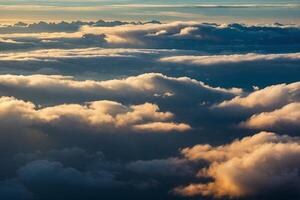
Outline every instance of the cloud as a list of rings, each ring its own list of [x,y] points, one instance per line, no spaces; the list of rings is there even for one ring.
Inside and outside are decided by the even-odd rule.
[[[262,41],[265,46],[271,41],[276,43],[275,38],[283,38],[292,33],[282,33],[278,36],[278,31],[280,30],[284,32],[289,30],[291,28],[293,31],[298,32],[297,28],[285,27],[279,27],[281,26],[274,27],[250,26],[239,24],[217,25],[219,24],[202,24],[195,22],[170,22],[172,23],[158,24],[128,25],[117,26],[112,28],[83,26],[80,31],[84,33],[95,34],[105,34],[105,40],[110,44],[126,44],[140,46],[155,44],[160,46],[167,45],[179,40],[185,40],[192,45],[190,39],[198,45],[203,44],[235,45],[241,43],[248,43],[258,45],[256,36],[261,36],[266,41]],[[193,46],[189,46],[189,49],[193,49]],[[159,34],[163,31],[166,34]],[[286,44],[290,43],[286,39]],[[176,44],[172,44],[174,49],[175,45]],[[257,32],[258,28],[261,32]],[[228,34],[229,31],[232,34]]]
[[[4,39],[0,38],[0,44],[4,43],[5,44],[23,44],[23,42],[20,42],[9,39]]]
[[[298,137],[282,136],[267,132],[262,132],[255,135],[244,138],[240,140],[236,140],[229,144],[213,147],[209,145],[197,145],[191,148],[186,148],[182,150],[182,154],[188,159],[194,161],[205,160],[209,163],[208,167],[200,170],[197,177],[209,177],[213,179],[207,183],[193,183],[189,185],[177,187],[174,191],[178,194],[185,196],[193,196],[198,195],[207,196],[222,197],[226,196],[233,197],[266,196],[277,198],[276,195],[283,191],[286,194],[292,194],[299,195],[299,189],[300,177],[298,172],[300,164],[300,141]]]
[[[175,34],[180,32],[181,28],[185,28],[197,23],[189,22],[191,23],[183,22],[174,22],[167,24],[155,24],[133,25],[127,25],[114,27],[110,28],[102,27],[94,27],[84,26],[81,28],[81,32],[88,33],[101,33],[105,34],[105,38],[108,43],[113,44],[130,44],[134,45],[141,46],[145,45],[143,38],[147,39],[147,36],[157,36],[162,35],[157,33],[164,31],[166,33],[163,35],[170,35]]]
[[[149,48],[172,49],[179,49],[198,50],[210,52],[252,52],[257,51],[270,52],[293,51],[299,49],[299,33],[300,31],[298,26],[287,26],[275,24],[273,25],[263,25],[227,24],[213,24],[194,22],[182,22],[158,23],[154,21],[149,23],[128,23],[116,22],[109,24],[103,22],[89,23],[61,24],[50,24],[51,28],[46,28],[45,32],[35,31],[21,32],[23,31],[8,31],[0,34],[0,38],[7,39],[11,39],[22,42],[27,42],[31,41],[35,46],[40,44],[42,40],[56,41],[56,49],[62,46],[71,47],[69,46],[78,47],[87,44],[91,47],[103,46],[104,47],[122,47]],[[276,51],[269,46],[278,46],[289,47],[280,49]],[[41,24],[41,27],[48,26],[47,24]]]
[[[299,125],[300,117],[300,103],[299,102],[295,103],[291,103],[284,106],[283,107],[270,112],[265,112],[253,115],[252,117],[245,122],[239,124],[243,127],[256,129],[271,130],[281,129],[287,131],[290,129],[296,128],[300,128],[300,123]]]
[[[238,96],[230,100],[226,100],[216,106],[216,108],[221,109],[239,112],[247,111],[251,113],[255,113],[263,111],[270,111],[283,106],[290,103],[300,101],[300,82],[296,82],[289,84],[284,84],[272,85],[262,89],[255,91],[244,97]]]
[[[38,199],[166,199],[175,199],[168,191],[177,186],[175,192],[187,197],[197,195],[225,198],[230,197],[260,199],[299,199],[300,138],[264,132],[227,143],[231,139],[249,134],[249,128],[297,135],[299,118],[300,84],[297,75],[299,71],[299,25],[276,25],[214,24],[194,22],[161,23],[154,21],[150,23],[108,22],[100,21],[96,22],[24,23],[0,27],[0,80],[0,178],[7,181],[0,181],[0,199],[10,199],[22,197]],[[174,16],[179,13],[164,12]],[[178,148],[182,154],[176,156]]]
[[[157,73],[147,73],[136,76],[133,76],[122,79],[115,79],[104,81],[85,80],[85,81],[76,80],[72,77],[68,76],[54,75],[30,75],[26,76],[10,75],[0,75],[0,91],[7,96],[16,96],[19,98],[25,98],[36,100],[32,94],[39,96],[38,101],[42,101],[46,98],[56,102],[65,103],[66,99],[72,100],[79,99],[84,99],[89,101],[91,99],[104,99],[121,100],[127,102],[143,102],[160,98],[172,98],[176,97],[188,102],[190,98],[185,94],[190,94],[192,93],[200,99],[205,100],[211,100],[212,97],[219,98],[229,98],[242,93],[242,90],[237,88],[231,88],[227,89],[218,87],[211,87],[200,81],[186,77],[180,77],[178,78],[170,77]]]
[[[151,49],[118,49],[96,48],[81,48],[79,49],[48,49],[38,50],[19,52],[12,52],[14,53],[9,52],[1,53],[0,56],[0,61],[37,61],[52,62],[64,59],[84,59],[93,58],[122,57],[124,58],[129,57],[133,57],[139,54],[158,54],[163,51]]]
[[[288,61],[299,61],[300,59],[300,53],[275,54],[261,54],[249,53],[247,54],[240,54],[220,55],[198,56],[180,56],[164,57],[159,60],[162,62],[166,62],[180,64],[197,65],[201,66],[202,65],[207,66],[205,65],[227,64],[235,63],[252,62],[257,62]]]
[[[183,123],[177,124],[179,123],[154,122],[152,123],[136,125],[134,127],[135,130],[143,131],[148,132],[165,132],[176,131],[183,132],[191,129],[191,126],[188,125]]]
[[[186,124],[177,124],[170,122],[165,122],[173,118],[173,114],[169,112],[160,112],[158,105],[147,103],[139,105],[133,105],[128,107],[116,102],[110,101],[100,101],[90,102],[83,105],[75,104],[66,104],[49,107],[39,108],[31,102],[27,102],[10,97],[0,97],[0,112],[1,126],[7,127],[16,125],[19,126],[39,126],[48,124],[49,125],[60,127],[63,129],[72,129],[76,127],[80,129],[90,128],[91,130],[103,132],[135,131],[142,132],[157,131],[161,132],[180,131],[184,131],[190,129],[190,126]],[[163,128],[158,125],[164,125],[157,122],[164,122],[167,127]]]

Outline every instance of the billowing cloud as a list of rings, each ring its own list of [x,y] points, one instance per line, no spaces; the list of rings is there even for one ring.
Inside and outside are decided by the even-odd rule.
[[[108,43],[115,44],[127,44],[142,45],[146,45],[141,38],[147,38],[147,36],[151,37],[152,36],[168,35],[172,35],[180,33],[182,29],[186,29],[186,28],[197,24],[193,22],[172,22],[174,23],[162,24],[154,24],[132,25],[127,25],[119,26],[111,28],[101,27],[93,27],[83,26],[81,29],[82,32],[91,34],[100,33],[105,34],[106,38],[105,38]]]
[[[245,122],[241,123],[241,126],[244,127],[257,129],[270,130],[275,130],[279,128],[283,129],[284,127],[285,129],[286,130],[296,128],[300,128],[300,104],[299,102],[297,103],[292,103],[288,104],[283,107],[270,112],[265,112],[258,114],[253,115],[252,117]]]
[[[168,132],[171,131],[184,131],[190,129],[190,126],[182,123],[178,124],[171,122],[165,122],[173,118],[173,114],[169,112],[160,112],[158,105],[147,103],[139,105],[133,105],[128,107],[116,102],[110,101],[98,101],[86,103],[85,105],[73,104],[66,104],[49,107],[39,108],[31,102],[27,102],[10,97],[0,97],[0,110],[1,126],[13,126],[17,123],[18,126],[30,126],[47,124],[60,127],[64,129],[68,129],[76,127],[80,129],[81,128],[89,127],[96,131],[104,132],[109,132],[113,130],[126,131],[135,130],[139,132],[150,131]]]
[[[30,95],[26,95],[35,93],[36,95],[42,97],[38,99],[42,101],[44,97],[49,97],[52,101],[66,103],[63,101],[67,98],[78,99],[111,99],[113,100],[124,99],[128,102],[132,101],[139,102],[143,100],[144,102],[152,98],[171,98],[175,96],[188,100],[191,93],[203,101],[212,99],[212,97],[219,98],[229,98],[242,93],[242,90],[237,88],[231,88],[227,89],[218,87],[211,87],[200,81],[186,77],[173,78],[157,73],[148,73],[121,79],[116,79],[105,81],[98,81],[90,80],[80,81],[68,76],[54,75],[49,76],[45,75],[31,75],[27,76],[9,75],[0,75],[0,90],[4,96],[16,96],[23,99],[25,97],[31,99],[35,99]]]
[[[300,82],[294,82],[296,83],[274,85],[255,91],[244,97],[238,96],[231,100],[227,100],[217,105],[216,108],[222,109],[233,110],[239,112],[248,111],[254,113],[262,111],[270,111],[283,106],[290,103],[300,101]]]
[[[289,194],[298,194],[300,179],[299,173],[300,159],[300,141],[298,137],[282,136],[267,132],[262,132],[255,135],[244,138],[240,140],[236,140],[229,144],[214,147],[209,145],[197,145],[191,148],[186,148],[182,150],[182,154],[188,159],[194,161],[205,160],[209,163],[208,167],[200,170],[197,177],[211,177],[213,180],[207,183],[193,183],[189,185],[176,188],[174,191],[179,194],[186,196],[193,196],[198,195],[207,196],[222,197],[226,196],[233,197],[242,197],[271,195],[275,195],[281,192],[289,192]]]

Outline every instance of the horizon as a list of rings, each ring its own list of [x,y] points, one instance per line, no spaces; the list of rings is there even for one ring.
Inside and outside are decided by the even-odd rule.
[[[133,21],[144,21],[157,20],[167,22],[180,20],[185,21],[193,20],[223,23],[241,22],[246,23],[271,23],[275,21],[282,23],[294,23],[299,24],[300,10],[300,3],[296,0],[291,0],[283,2],[275,0],[270,0],[258,1],[254,0],[250,1],[240,1],[236,0],[223,2],[219,0],[211,1],[186,1],[183,3],[180,1],[167,1],[163,3],[155,0],[143,2],[130,0],[118,1],[111,0],[105,1],[92,1],[82,2],[74,0],[66,1],[41,1],[23,0],[21,1],[0,1],[0,12],[1,22],[12,23],[22,20],[27,22],[44,21],[61,21],[62,19],[70,21],[79,20],[95,20],[99,19],[110,20]],[[277,16],[280,12],[280,17]]]

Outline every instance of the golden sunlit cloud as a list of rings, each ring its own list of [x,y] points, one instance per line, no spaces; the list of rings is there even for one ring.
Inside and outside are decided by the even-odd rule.
[[[208,183],[195,183],[185,186],[181,186],[174,189],[175,193],[185,196],[194,196],[198,195],[207,196],[222,197],[226,196],[233,197],[240,197],[262,195],[272,192],[285,191],[289,189],[295,192],[299,186],[300,178],[298,173],[300,161],[300,142],[299,138],[286,136],[282,136],[267,132],[262,132],[252,136],[246,137],[240,140],[236,140],[229,144],[213,147],[209,145],[197,145],[191,148],[186,148],[182,150],[182,154],[188,159],[195,162],[201,160],[205,160],[209,162],[209,167],[201,169],[198,173],[197,177],[210,177],[214,180]]]

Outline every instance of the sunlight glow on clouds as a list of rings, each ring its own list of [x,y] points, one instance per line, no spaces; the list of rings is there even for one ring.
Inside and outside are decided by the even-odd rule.
[[[216,106],[221,109],[242,110],[247,110],[256,112],[257,111],[266,111],[274,109],[279,108],[284,105],[292,102],[300,100],[300,82],[294,82],[296,83],[274,85],[255,91],[244,97],[239,97],[241,96],[236,97],[231,100],[225,101]]]
[[[14,123],[18,123],[18,125],[30,126],[36,124],[49,124],[55,126],[59,126],[67,130],[72,123],[78,128],[90,127],[92,129],[96,132],[111,132],[115,130],[125,131],[136,130],[141,132],[148,131],[158,132],[183,131],[190,129],[190,126],[186,124],[177,124],[168,122],[173,116],[173,114],[169,112],[160,112],[158,105],[147,103],[140,105],[135,105],[128,107],[116,102],[108,101],[101,101],[91,102],[84,105],[72,104],[67,104],[37,109],[37,106],[30,102],[27,102],[10,97],[1,97],[0,100],[1,122],[2,120],[1,126],[13,125]]]
[[[286,127],[287,129],[300,126],[299,122],[300,120],[300,103],[299,102],[295,103],[288,104],[283,107],[270,112],[265,112],[258,114],[253,115],[250,119],[240,125],[242,126],[256,129],[273,130],[279,127]]]
[[[201,169],[197,175],[199,177],[211,177],[215,180],[206,184],[198,184],[196,183],[176,188],[174,191],[179,194],[186,196],[192,196],[199,195],[221,197],[225,196],[234,197],[241,197],[246,196],[261,195],[265,193],[289,189],[294,192],[299,190],[299,186],[300,178],[298,173],[300,161],[299,157],[300,153],[300,145],[299,138],[295,138],[287,136],[280,136],[273,133],[266,132],[262,132],[253,136],[247,137],[240,140],[236,140],[231,143],[226,145],[213,147],[209,145],[198,145],[191,148],[182,149],[182,154],[189,159],[194,160],[204,159],[210,163],[208,168]]]

